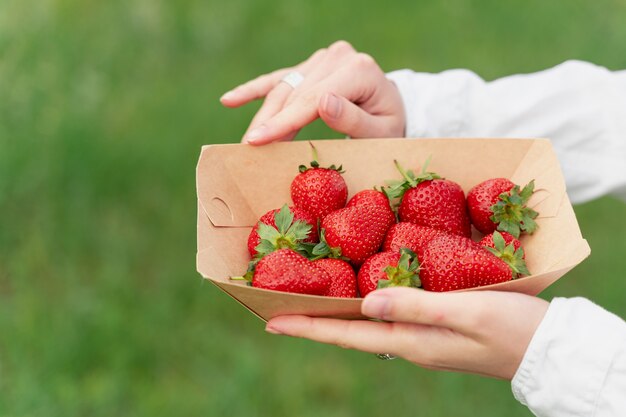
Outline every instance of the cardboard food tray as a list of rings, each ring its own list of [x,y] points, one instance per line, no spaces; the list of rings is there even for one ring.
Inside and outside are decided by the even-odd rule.
[[[392,163],[395,158],[407,169],[421,169],[422,163],[431,155],[429,169],[460,184],[465,192],[483,180],[495,177],[505,177],[522,186],[534,178],[536,191],[528,204],[540,213],[537,222],[540,228],[531,236],[522,236],[521,241],[525,249],[527,264],[533,275],[512,281],[467,290],[491,290],[512,291],[536,295],[585,259],[590,253],[590,248],[582,236],[569,199],[558,161],[549,141],[545,139],[363,139],[359,140],[315,140],[321,166],[342,163],[350,196],[361,190],[384,184],[384,180],[401,178]],[[308,142],[290,142],[258,147],[236,144],[203,146],[197,168],[198,231],[197,271],[264,321],[283,313],[344,318],[362,318],[360,311],[361,299],[348,299],[284,293],[250,287],[239,281],[228,280],[232,276],[240,276],[245,272],[249,258],[247,247],[248,234],[261,215],[286,203],[291,204],[290,185],[300,164],[307,164],[312,157]]]

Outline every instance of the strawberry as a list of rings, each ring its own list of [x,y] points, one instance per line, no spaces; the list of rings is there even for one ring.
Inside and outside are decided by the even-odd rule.
[[[504,178],[493,178],[485,181],[477,185],[470,190],[467,197],[467,202],[472,223],[481,233],[488,234],[496,230],[508,232],[518,239],[522,231],[531,234],[538,228],[535,219],[539,213],[525,206],[534,191],[534,179],[520,191],[520,187],[509,180]]]
[[[312,145],[314,160],[310,162],[311,168],[301,165],[299,167],[299,173],[294,179],[291,184],[291,197],[295,206],[308,212],[316,218],[320,220],[329,213],[335,210],[345,207],[347,199],[348,191],[345,181],[341,175],[344,171],[340,165],[338,168],[332,165],[328,168],[321,168],[317,160],[317,154],[315,149]]]
[[[389,208],[391,211],[391,207],[387,196],[383,192],[373,189],[368,189],[357,192],[353,197],[352,196],[346,205],[346,207],[349,207],[361,205],[378,205]]]
[[[383,192],[373,189],[366,189],[358,192],[350,199],[346,205],[348,207],[371,205],[378,206],[385,209],[388,213],[388,222],[390,226],[396,223],[396,218],[391,206],[388,198]]]
[[[262,238],[259,233],[259,228],[263,226],[264,234],[264,238],[272,245],[264,244],[263,248],[265,254],[277,249],[287,247],[295,250],[298,242],[316,243],[318,240],[318,236],[316,220],[307,212],[295,207],[289,207],[285,205],[280,209],[272,210],[266,213],[260,218],[258,223],[252,229],[248,238],[248,251],[252,257],[257,255],[257,247],[261,242]]]
[[[503,239],[504,239],[505,245],[513,244],[515,250],[520,249],[521,245],[520,241],[510,234],[506,232],[500,232],[495,231],[492,233],[484,236],[478,243],[482,246],[492,248],[496,248],[495,243],[496,237],[493,235],[500,234]]]
[[[418,287],[421,285],[419,277],[419,265],[416,255],[411,251],[403,248],[402,251],[386,252],[380,252],[375,254],[367,259],[360,269],[357,278],[360,295],[363,297],[375,289],[394,286]]]
[[[389,186],[384,190],[390,199],[399,198],[398,215],[400,222],[409,222],[442,230],[455,234],[470,237],[471,231],[464,192],[458,184],[452,181],[444,179],[432,172],[426,172],[428,161],[424,164],[421,174],[416,175],[411,171],[405,171],[398,162],[394,161],[397,168],[404,178],[404,180],[388,181]]]
[[[494,231],[493,233],[484,237],[478,244],[482,246],[499,258],[506,262],[513,272],[513,278],[516,278],[520,275],[530,275],[525,262],[525,254],[520,242],[513,236],[506,232],[502,232]]]
[[[354,266],[359,266],[369,257],[378,251],[391,224],[389,213],[384,207],[372,205],[363,205],[344,208],[330,213],[321,222],[322,240],[313,250],[313,254],[319,257],[326,256],[347,258]]]
[[[425,290],[441,292],[488,285],[511,280],[513,276],[512,271],[506,263],[472,240],[461,236],[449,234],[440,234],[427,243],[422,251],[420,279]]]
[[[262,288],[276,291],[318,295],[322,295],[326,294],[331,284],[331,278],[325,270],[298,253],[290,249],[285,248],[265,255],[256,265],[251,282],[253,287]]]
[[[338,259],[325,258],[314,261],[315,265],[325,270],[332,280],[327,292],[323,295],[334,297],[353,298],[357,297],[357,281],[355,272],[350,264],[342,260]]]
[[[419,254],[426,243],[436,236],[444,232],[440,230],[407,222],[401,222],[392,226],[387,233],[383,246],[383,251],[391,251],[395,252],[404,247],[409,249]]]

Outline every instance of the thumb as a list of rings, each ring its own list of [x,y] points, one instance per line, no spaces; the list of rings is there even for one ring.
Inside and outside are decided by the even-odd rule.
[[[331,128],[335,130],[346,134],[354,138],[367,137],[384,137],[389,136],[392,129],[393,117],[389,116],[375,116],[368,113],[361,108],[344,97],[328,92],[321,97],[318,107],[318,113],[325,123]]]
[[[431,326],[444,327],[464,332],[471,331],[475,324],[474,315],[485,309],[475,309],[479,305],[483,305],[489,295],[485,293],[480,294],[462,293],[435,293],[413,288],[392,287],[374,291],[366,296],[362,304],[362,313],[367,316],[388,321],[422,324]]]

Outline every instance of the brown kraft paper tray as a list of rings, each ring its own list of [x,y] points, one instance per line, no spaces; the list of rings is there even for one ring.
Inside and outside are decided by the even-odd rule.
[[[343,165],[350,196],[361,190],[384,184],[384,180],[401,178],[393,163],[395,158],[407,169],[418,170],[430,155],[429,170],[460,184],[466,194],[471,187],[488,178],[505,177],[522,186],[534,178],[536,191],[528,204],[540,213],[537,221],[539,228],[533,235],[521,237],[528,266],[533,275],[507,282],[465,290],[488,290],[511,291],[536,295],[572,269],[590,254],[590,248],[582,236],[572,207],[566,193],[565,185],[558,161],[549,141],[545,139],[361,139],[357,140],[319,140],[314,142],[322,166]],[[291,203],[290,185],[301,164],[307,164],[312,159],[309,142],[282,142],[260,147],[236,144],[203,146],[197,168],[198,221],[197,226],[197,271],[264,321],[283,314],[300,314],[351,319],[361,318],[360,309],[361,299],[348,299],[284,293],[250,287],[239,281],[230,281],[229,277],[245,274],[248,261],[247,238],[251,228],[265,212]]]

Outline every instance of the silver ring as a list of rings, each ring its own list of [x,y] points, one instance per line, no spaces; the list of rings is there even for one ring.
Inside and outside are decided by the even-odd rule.
[[[295,89],[301,84],[304,79],[304,77],[300,72],[296,71],[292,71],[287,74],[281,79],[281,82],[284,82],[290,86],[294,89]]]
[[[378,359],[385,360],[391,360],[396,359],[396,356],[386,353],[383,353],[379,354],[375,354]]]

